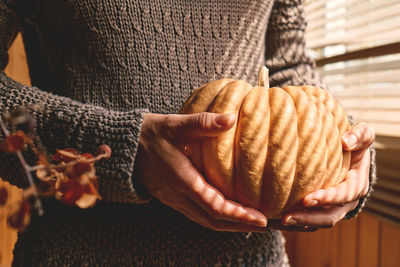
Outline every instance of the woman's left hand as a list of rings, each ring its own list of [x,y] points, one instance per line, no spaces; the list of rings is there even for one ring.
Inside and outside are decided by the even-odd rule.
[[[303,200],[303,204],[306,210],[286,214],[281,221],[269,220],[269,226],[276,229],[292,231],[314,231],[319,228],[329,228],[335,225],[339,221],[343,219],[346,214],[356,208],[360,198],[366,195],[368,191],[369,185],[370,154],[369,150],[371,145],[375,139],[375,135],[373,129],[365,123],[361,123],[353,126],[342,137],[342,143],[345,150],[351,151],[351,161],[349,171],[346,179],[336,187],[318,190],[309,194]]]

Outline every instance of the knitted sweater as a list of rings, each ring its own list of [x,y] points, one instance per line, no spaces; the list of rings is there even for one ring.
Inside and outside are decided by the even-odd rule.
[[[270,69],[270,84],[277,87],[286,84],[321,84],[313,69],[313,62],[306,56],[304,37],[305,22],[299,1],[293,0],[176,0],[111,0],[0,0],[0,71],[7,65],[7,49],[18,31],[23,33],[33,87],[23,86],[0,73],[0,103],[2,111],[11,109],[19,105],[38,104],[43,108],[34,112],[37,122],[37,131],[47,149],[53,153],[56,148],[74,147],[83,152],[94,152],[99,145],[104,143],[111,146],[113,153],[111,158],[96,165],[103,200],[93,208],[85,210],[65,206],[54,200],[44,200],[45,216],[33,218],[31,224],[24,234],[20,235],[14,251],[14,266],[136,265],[153,266],[207,266],[212,265],[281,266],[285,260],[283,241],[280,231],[270,230],[267,234],[217,232],[203,228],[154,199],[149,202],[134,174],[134,162],[143,115],[147,112],[164,113],[176,113],[194,88],[211,80],[227,77],[246,80],[255,85],[257,69],[264,64]],[[0,177],[20,187],[27,186],[15,158],[0,154]],[[362,204],[351,214],[356,214]]]

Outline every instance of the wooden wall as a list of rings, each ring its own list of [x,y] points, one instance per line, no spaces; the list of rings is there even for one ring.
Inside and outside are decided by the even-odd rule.
[[[355,219],[341,222],[331,229],[319,230],[313,233],[285,233],[287,241],[287,249],[292,267],[320,266],[325,267],[400,267],[400,227],[394,225],[383,221],[367,213],[363,212]]]
[[[287,240],[287,248],[291,263],[293,267],[365,267],[400,267],[400,228],[380,220],[366,213],[362,213],[358,218],[347,221],[343,221],[333,228],[325,230],[320,230],[314,233],[285,233]],[[5,73],[22,83],[29,85],[29,77],[25,61],[25,56],[20,35],[10,50],[10,61]],[[12,249],[16,240],[16,232],[9,229],[6,225],[5,220],[0,220],[0,266],[10,266],[12,258]],[[0,180],[0,186],[6,186],[11,188],[11,194],[13,199],[17,199],[20,195],[20,190],[5,183]],[[5,216],[6,212],[4,209],[0,209],[0,216]]]

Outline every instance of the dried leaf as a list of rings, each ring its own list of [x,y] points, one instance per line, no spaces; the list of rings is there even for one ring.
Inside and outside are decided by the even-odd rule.
[[[63,162],[68,162],[72,160],[77,159],[80,157],[75,149],[71,148],[66,148],[68,149],[61,150],[57,150],[53,157],[53,161],[60,163]]]
[[[36,177],[41,180],[43,181],[47,181],[51,180],[51,177],[49,173],[46,169],[40,169],[36,170]]]
[[[89,184],[88,185],[88,189],[87,193],[93,194],[97,194],[100,198],[100,196],[98,192],[99,188],[98,180],[96,179],[91,179]]]
[[[95,157],[91,154],[89,153],[85,153],[80,156],[86,159],[91,159]]]
[[[82,162],[77,162],[77,163],[73,165],[73,175],[78,176],[82,175],[82,174],[87,172],[91,170],[92,166],[90,163]]]
[[[100,146],[97,150],[97,155],[104,155],[104,159],[109,159],[111,156],[112,151],[110,147],[107,145],[104,144]]]
[[[85,190],[84,186],[77,181],[71,179],[66,181],[61,181],[59,190],[62,194],[62,202],[67,205],[75,205],[75,202],[81,197]]]
[[[19,130],[17,132],[13,133],[6,137],[1,146],[2,150],[8,153],[15,153],[24,149],[26,144],[29,140],[29,139],[25,134],[23,131]]]
[[[91,207],[93,207],[96,202],[98,198],[97,195],[90,194],[84,193],[83,193],[81,197],[76,201],[76,205],[81,208],[84,209]]]

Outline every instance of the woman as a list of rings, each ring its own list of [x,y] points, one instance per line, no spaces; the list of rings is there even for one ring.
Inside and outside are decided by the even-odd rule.
[[[99,145],[105,143],[112,147],[113,157],[96,165],[103,201],[87,211],[71,208],[51,200],[44,201],[45,216],[33,218],[30,227],[19,238],[14,251],[14,266],[100,265],[189,266],[227,265],[264,266],[281,266],[287,264],[282,236],[279,231],[266,227],[266,218],[259,212],[228,200],[205,181],[184,155],[179,144],[184,140],[217,135],[233,126],[234,116],[213,114],[175,115],[193,89],[208,81],[228,76],[254,84],[258,68],[266,64],[271,72],[270,82],[274,87],[289,84],[321,84],[311,61],[305,54],[304,39],[305,22],[300,2],[295,0],[231,1],[175,1],[35,0],[0,0],[0,65],[3,70],[7,62],[7,49],[18,31],[23,32],[33,87],[22,86],[0,73],[0,100],[2,110],[33,103],[43,105],[43,112],[35,112],[38,134],[50,152],[61,147],[74,147],[83,152],[94,152]],[[360,210],[375,176],[369,172],[370,159],[369,148],[374,138],[372,129],[361,123],[343,136],[344,148],[353,152],[351,168],[347,181],[336,188],[314,192],[305,198],[304,205],[326,207],[286,215],[274,228],[304,231],[331,226],[344,217],[352,217]],[[1,154],[0,176],[18,186],[25,185],[15,160],[7,160]]]

